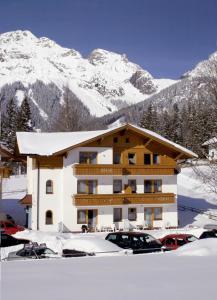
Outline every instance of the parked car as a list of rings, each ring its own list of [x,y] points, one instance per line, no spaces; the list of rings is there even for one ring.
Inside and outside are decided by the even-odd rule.
[[[66,258],[69,257],[78,257],[91,256],[95,256],[95,253],[92,252],[92,253],[87,252],[83,251],[81,251],[73,249],[63,249],[62,254],[62,256]]]
[[[25,228],[19,225],[13,223],[9,221],[0,221],[0,226],[1,232],[5,233],[6,234],[11,235],[17,233],[19,231],[23,231]]]
[[[60,258],[61,256],[57,253],[55,252],[51,249],[46,247],[46,244],[44,244],[38,245],[37,243],[33,243],[33,244],[24,245],[24,247],[20,250],[12,252],[9,253],[8,256],[7,260],[11,261],[12,260],[22,260],[35,259],[54,258]]]
[[[213,230],[213,229],[217,230],[217,224],[206,224],[202,227],[205,229],[209,230]]]
[[[89,256],[120,255],[125,255],[132,254],[132,251],[128,250],[124,250],[116,245],[115,245],[104,239],[91,236],[90,237],[74,238],[66,241],[63,248],[63,255],[64,257],[85,256]]]
[[[2,233],[1,234],[1,240],[0,247],[8,247],[17,245],[22,244],[26,244],[30,243],[30,241],[26,239],[18,239],[12,236]]]
[[[163,251],[164,249],[161,247],[163,246],[161,242],[150,235],[145,233],[133,232],[113,232],[115,233],[110,233],[106,236],[106,240],[107,240],[117,245],[121,248],[126,249],[132,249],[133,253],[134,254],[147,253]]]
[[[197,237],[193,236],[195,235],[187,234],[169,234],[171,235],[166,235],[165,237],[160,239],[161,243],[165,246],[167,250],[175,250],[181,246],[182,246],[190,242],[197,240]]]
[[[199,239],[212,238],[217,238],[217,230],[215,229],[212,230],[204,231],[199,238]]]

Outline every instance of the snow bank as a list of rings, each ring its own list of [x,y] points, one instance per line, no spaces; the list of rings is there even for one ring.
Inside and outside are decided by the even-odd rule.
[[[59,253],[57,254],[61,254],[64,243],[67,238],[71,238],[71,234],[66,234],[65,236],[60,234],[51,232],[52,233],[46,232],[35,231],[27,230],[23,230],[25,231],[18,232],[13,236],[17,238],[22,238],[27,239],[33,242],[42,243],[46,243],[47,247],[52,249],[54,251]]]
[[[86,252],[95,252],[93,253],[102,252],[118,252],[124,250],[110,242],[109,241],[94,237],[85,237],[83,238],[76,238],[67,240],[64,244],[64,249],[78,250]]]
[[[2,263],[2,299],[7,300],[15,299],[22,300],[29,296],[33,300],[43,299],[62,300],[70,300],[74,299],[79,300],[89,299],[100,300],[128,300],[137,299],[166,300],[174,298],[176,300],[193,300],[216,299],[217,257],[191,257],[167,255],[145,255],[140,255],[92,258],[92,257],[52,260],[16,261],[6,262]]]
[[[203,239],[195,241],[191,243],[185,245],[179,248],[175,251],[172,253],[179,256],[217,256],[217,238],[206,238],[208,239]]]

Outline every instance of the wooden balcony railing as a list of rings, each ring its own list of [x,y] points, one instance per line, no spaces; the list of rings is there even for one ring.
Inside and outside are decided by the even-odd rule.
[[[176,165],[152,165],[148,166],[142,165],[126,165],[98,164],[77,164],[73,165],[74,175],[173,175],[178,173],[178,170]]]
[[[135,204],[166,204],[175,203],[175,195],[172,193],[157,193],[155,194],[90,194],[87,195],[83,194],[78,194],[73,196],[73,204],[76,206],[101,206],[114,205]]]

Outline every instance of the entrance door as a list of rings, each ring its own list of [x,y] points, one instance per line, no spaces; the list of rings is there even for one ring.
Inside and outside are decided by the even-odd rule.
[[[88,227],[91,228],[95,228],[97,224],[97,210],[88,210],[87,217],[88,215]]]
[[[147,228],[148,227],[152,227],[153,225],[152,209],[153,208],[145,208],[144,211],[144,215]]]

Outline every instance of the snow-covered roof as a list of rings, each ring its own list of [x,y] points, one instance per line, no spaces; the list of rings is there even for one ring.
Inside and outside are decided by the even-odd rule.
[[[202,146],[206,146],[210,145],[215,144],[217,143],[217,138],[215,137],[213,138],[212,138],[202,144]]]
[[[145,135],[159,142],[162,142],[171,148],[171,147],[175,150],[183,153],[190,157],[198,157],[195,153],[171,141],[152,131],[130,124],[123,124],[116,127],[113,127],[105,130],[91,131],[64,132],[47,133],[27,132],[17,132],[17,141],[20,154],[28,154],[41,155],[46,156],[59,154],[59,152],[63,152],[80,145],[93,139],[98,138],[112,132],[127,128],[136,130]]]

